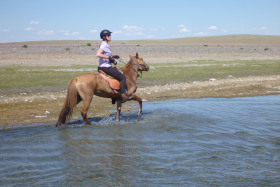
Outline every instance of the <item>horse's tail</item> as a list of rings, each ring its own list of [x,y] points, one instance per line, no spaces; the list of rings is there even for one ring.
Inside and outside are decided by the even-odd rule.
[[[70,118],[72,115],[74,107],[81,101],[81,98],[75,86],[76,78],[74,80],[73,78],[70,84],[69,84],[65,101],[64,105],[61,111],[57,122],[55,126],[57,127],[61,125],[61,124],[65,124]]]

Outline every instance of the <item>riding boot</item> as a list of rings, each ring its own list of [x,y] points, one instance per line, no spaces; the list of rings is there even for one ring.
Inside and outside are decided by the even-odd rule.
[[[127,101],[128,101],[129,97],[126,93],[122,93],[124,94],[121,94],[122,103],[123,103]]]

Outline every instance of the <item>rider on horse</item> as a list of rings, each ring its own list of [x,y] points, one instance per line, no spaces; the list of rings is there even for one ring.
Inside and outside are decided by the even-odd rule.
[[[124,102],[128,100],[127,89],[126,81],[126,77],[116,68],[112,67],[112,63],[115,65],[118,63],[114,60],[119,58],[119,56],[117,55],[112,55],[112,52],[108,43],[111,41],[111,32],[108,30],[102,30],[100,34],[100,38],[103,40],[101,44],[100,45],[99,49],[96,54],[96,55],[99,59],[98,71],[102,70],[102,71],[111,76],[117,79],[120,83],[120,90],[123,103]]]

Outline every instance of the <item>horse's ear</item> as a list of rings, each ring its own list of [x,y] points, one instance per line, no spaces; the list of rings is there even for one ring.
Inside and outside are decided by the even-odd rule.
[[[136,59],[138,59],[138,53],[136,53]]]
[[[134,58],[130,55],[129,56],[130,58]]]

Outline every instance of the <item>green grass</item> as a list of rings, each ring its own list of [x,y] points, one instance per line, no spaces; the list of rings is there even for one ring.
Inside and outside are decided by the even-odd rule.
[[[206,81],[211,78],[220,79],[226,78],[230,75],[236,77],[256,76],[267,75],[279,75],[280,64],[280,60],[252,61],[242,61],[228,61],[224,62],[218,61],[204,61],[182,62],[149,64],[151,68],[149,72],[143,72],[143,76],[138,82],[142,85],[156,85],[177,82]],[[86,73],[97,73],[96,68],[98,67],[87,65],[88,66],[77,65],[73,66],[57,66],[53,67],[31,66],[18,66],[2,67],[0,77],[0,89],[22,88],[46,86],[68,85],[72,78],[78,75]],[[72,71],[70,70],[85,69],[90,68],[94,70],[82,71]],[[61,69],[69,70],[71,71],[54,71]]]
[[[61,66],[53,67],[31,66],[14,66],[12,67],[3,67],[1,70],[0,89],[20,88],[24,88],[38,86],[50,86],[63,85],[67,85],[73,77],[85,73],[90,73],[91,71],[53,71],[60,69],[70,69],[97,68],[93,66],[69,66],[65,67]],[[92,72],[96,73],[96,71],[92,71]]]
[[[195,61],[197,62],[179,63],[169,64],[169,68],[167,64],[156,64],[152,65],[153,67],[148,73],[144,73],[142,81],[148,84],[154,84],[155,82],[168,83],[172,82],[195,81],[203,81],[208,80],[211,78],[222,79],[226,78],[230,75],[236,77],[256,76],[267,75],[274,75],[279,74],[280,65],[280,61],[230,61],[226,62],[216,61]]]

